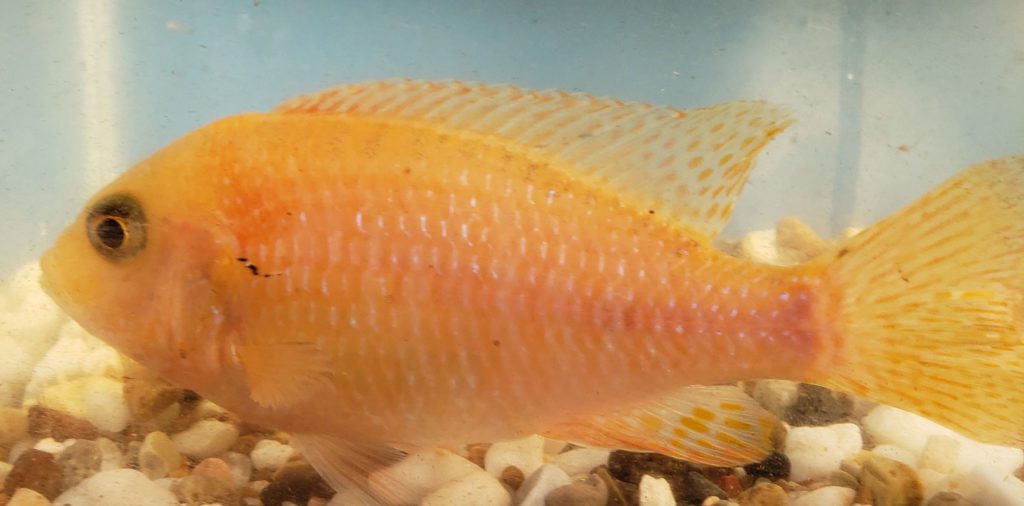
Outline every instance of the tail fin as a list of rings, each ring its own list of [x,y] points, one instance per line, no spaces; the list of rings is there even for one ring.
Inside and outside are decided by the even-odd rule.
[[[834,303],[829,325],[835,338],[836,356],[817,382],[921,414],[964,434],[986,442],[1007,444],[1024,442],[1024,155],[973,165],[901,212],[871,227],[841,245],[827,269],[827,285]]]

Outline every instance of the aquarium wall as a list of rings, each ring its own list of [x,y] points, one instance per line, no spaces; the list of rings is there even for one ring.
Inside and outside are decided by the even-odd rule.
[[[772,142],[753,173],[727,234],[772,226],[781,216],[797,216],[825,235],[878,220],[969,163],[1020,152],[1024,120],[1024,5],[1013,0],[981,2],[786,1],[782,2],[683,2],[669,0],[640,2],[171,2],[7,2],[0,25],[0,213],[0,234],[7,238],[0,261],[3,273],[39,254],[92,190],[169,141],[213,119],[238,112],[266,110],[286,97],[341,83],[397,76],[471,80],[583,91],[625,99],[690,107],[737,99],[765,99],[787,106],[798,121],[784,136]]]

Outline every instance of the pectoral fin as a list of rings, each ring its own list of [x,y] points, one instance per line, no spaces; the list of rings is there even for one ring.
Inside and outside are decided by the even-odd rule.
[[[281,343],[262,343],[241,345],[237,349],[248,383],[251,398],[261,406],[273,408],[282,408],[303,402],[333,388],[333,373],[329,356],[317,348],[313,343],[303,342],[285,342]]]

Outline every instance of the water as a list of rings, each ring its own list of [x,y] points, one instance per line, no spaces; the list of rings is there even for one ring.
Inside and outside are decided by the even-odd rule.
[[[726,234],[732,236],[770,227],[782,216],[797,216],[822,235],[834,235],[846,226],[864,226],[884,217],[970,163],[1022,152],[1024,125],[1024,4],[1015,0],[989,1],[982,7],[967,2],[795,1],[765,2],[684,2],[665,0],[642,2],[455,2],[95,2],[6,2],[0,25],[0,210],[6,219],[0,221],[0,280],[10,280],[17,267],[40,255],[93,190],[147,154],[207,121],[240,111],[268,109],[285,97],[341,83],[389,77],[449,78],[572,90],[685,107],[736,99],[766,99],[789,107],[799,123],[770,145],[753,174]]]

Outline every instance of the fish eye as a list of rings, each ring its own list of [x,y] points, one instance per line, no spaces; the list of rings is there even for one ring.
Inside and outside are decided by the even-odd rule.
[[[127,194],[114,194],[102,199],[91,208],[86,221],[88,238],[94,249],[107,259],[114,261],[121,260],[133,256],[143,249],[145,245],[146,222],[143,210],[137,199]]]

